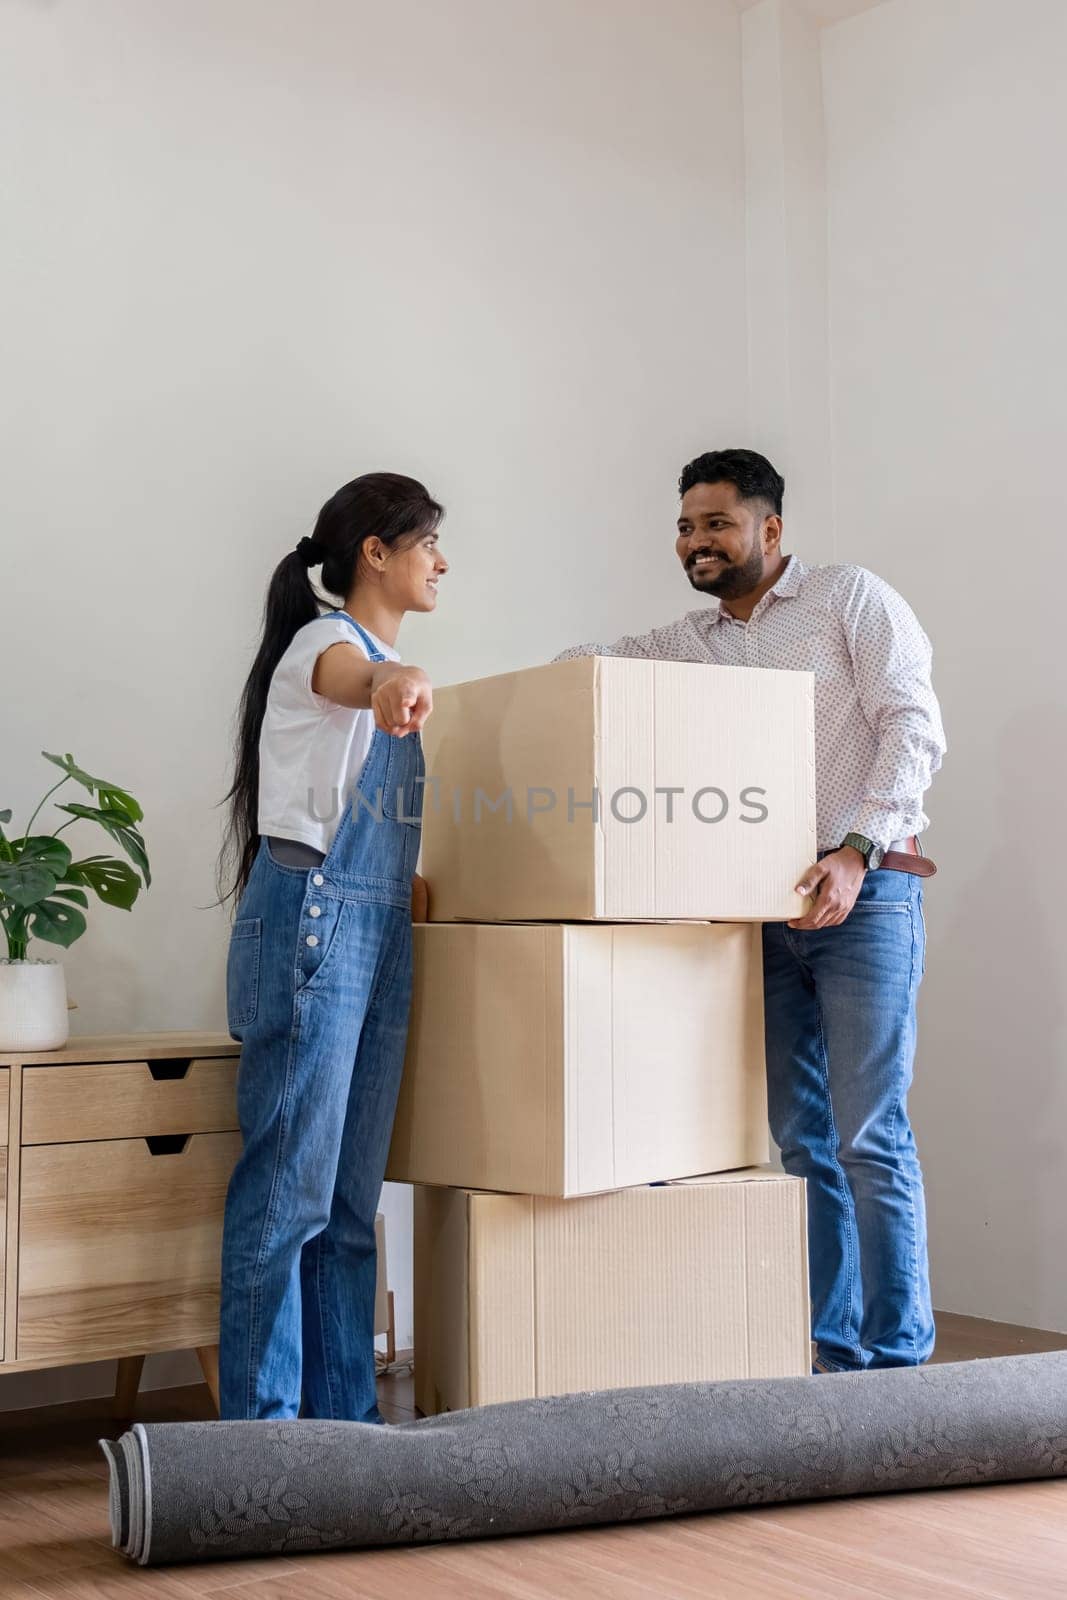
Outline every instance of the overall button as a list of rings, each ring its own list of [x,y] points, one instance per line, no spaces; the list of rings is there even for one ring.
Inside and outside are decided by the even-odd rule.
[[[317,905],[312,905],[309,909],[309,915],[313,918],[318,918],[321,914],[321,908]]]
[[[315,886],[321,886],[324,882],[324,876],[320,873],[314,873],[312,880]]]
[[[309,935],[306,940],[306,944],[310,947],[314,947],[318,945],[319,941],[316,935]]]

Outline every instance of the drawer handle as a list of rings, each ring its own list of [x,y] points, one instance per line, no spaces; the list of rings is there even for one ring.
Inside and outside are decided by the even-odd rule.
[[[165,1134],[145,1137],[145,1142],[153,1156],[157,1156],[183,1153],[191,1136],[178,1134]]]
[[[181,1080],[187,1075],[191,1062],[191,1058],[180,1058],[171,1060],[156,1060],[148,1063],[151,1075],[154,1080]]]

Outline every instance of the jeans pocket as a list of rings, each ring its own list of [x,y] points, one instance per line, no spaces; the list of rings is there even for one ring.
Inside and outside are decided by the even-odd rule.
[[[258,1010],[259,978],[262,936],[262,918],[236,919],[232,928],[227,960],[226,985],[228,1027],[232,1037],[238,1038],[236,1030],[247,1026],[254,1021]]]

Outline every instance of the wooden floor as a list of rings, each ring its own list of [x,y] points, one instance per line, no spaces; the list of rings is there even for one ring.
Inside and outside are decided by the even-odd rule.
[[[139,1593],[174,1600],[234,1591],[233,1600],[589,1600],[930,1600],[1055,1600],[1067,1596],[1067,1481],[998,1486],[758,1509],[484,1542],[148,1570],[132,1566],[110,1549],[106,1505],[106,1469],[95,1440],[120,1431],[101,1401],[0,1415],[0,1600],[104,1600]],[[1066,1337],[954,1317],[941,1317],[938,1360],[966,1359],[1067,1347]],[[145,1394],[139,1403],[141,1420],[179,1420],[211,1415],[206,1389],[195,1388]],[[413,1418],[410,1377],[382,1380],[382,1409],[394,1422]]]

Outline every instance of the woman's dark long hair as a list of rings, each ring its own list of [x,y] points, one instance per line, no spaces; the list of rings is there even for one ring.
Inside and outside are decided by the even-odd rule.
[[[221,803],[229,803],[229,819],[218,861],[217,884],[220,903],[232,897],[236,903],[247,883],[258,848],[259,739],[273,672],[299,629],[317,617],[322,609],[305,554],[295,548],[280,560],[271,578],[264,608],[260,644],[239,705],[233,784]],[[402,545],[437,528],[444,511],[419,481],[391,473],[371,473],[358,477],[338,490],[320,510],[312,536],[321,564],[321,589],[341,601],[353,591],[364,541],[375,536],[386,546]],[[230,873],[234,878],[228,890],[224,885]]]

